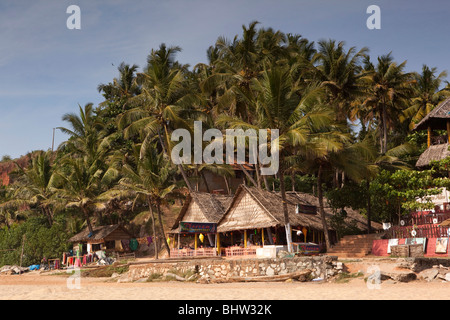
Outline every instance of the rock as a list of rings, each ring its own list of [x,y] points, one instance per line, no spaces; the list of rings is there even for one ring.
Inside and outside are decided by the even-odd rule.
[[[274,269],[270,266],[268,266],[266,270],[266,275],[269,276],[273,276],[275,273]]]
[[[439,271],[438,269],[433,267],[432,269],[426,269],[419,273],[418,277],[421,279],[425,280],[429,282],[433,281],[436,277],[438,275]]]
[[[445,280],[449,282],[450,282],[450,273],[447,273],[445,276]]]
[[[409,282],[417,279],[417,275],[415,273],[411,272],[387,272],[381,271],[380,276],[381,280],[387,280],[392,279],[393,281],[402,282]]]

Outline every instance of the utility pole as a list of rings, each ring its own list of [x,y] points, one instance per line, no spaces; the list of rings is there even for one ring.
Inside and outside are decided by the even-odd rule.
[[[24,247],[26,239],[26,234],[23,235],[22,249],[20,259],[20,268],[22,268],[22,263],[24,251]],[[22,274],[22,271],[20,271],[20,274]]]
[[[53,128],[53,132],[52,145],[52,153],[54,150],[54,145],[55,131],[56,128]]]

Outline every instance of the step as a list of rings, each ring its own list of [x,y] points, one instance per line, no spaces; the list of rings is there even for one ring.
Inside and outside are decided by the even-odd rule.
[[[367,254],[365,253],[357,253],[339,252],[328,252],[327,254],[340,257],[341,258],[362,258],[367,256]]]

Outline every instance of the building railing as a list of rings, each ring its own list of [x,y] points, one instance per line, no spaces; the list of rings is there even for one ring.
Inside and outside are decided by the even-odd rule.
[[[246,248],[245,248],[238,246],[233,246],[225,248],[225,256],[228,257],[248,256],[252,255],[256,255],[257,248],[259,248],[259,246],[249,246]]]
[[[186,248],[182,249],[171,249],[170,252],[170,256],[171,258],[192,257],[212,257],[217,256],[217,249],[215,248],[201,248],[195,249]]]
[[[394,226],[389,229],[386,233],[386,237],[390,239],[416,238],[433,238],[448,237],[448,227],[441,226],[432,224],[427,225],[413,226]],[[412,235],[412,230],[416,230],[415,236]]]

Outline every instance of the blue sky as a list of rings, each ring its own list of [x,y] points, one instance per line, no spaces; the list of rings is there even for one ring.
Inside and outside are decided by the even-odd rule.
[[[260,21],[260,27],[271,27],[282,32],[300,34],[312,41],[330,38],[345,42],[347,47],[353,46],[357,48],[368,47],[373,58],[392,51],[394,58],[400,62],[407,60],[407,70],[419,72],[423,64],[450,72],[450,40],[450,22],[447,17],[450,10],[450,3],[446,0],[423,1],[413,0],[380,1],[374,0],[280,0],[276,1],[260,0],[166,0],[162,1],[144,0],[99,0],[95,1],[77,0],[1,0],[0,7],[0,156],[7,155],[18,157],[31,151],[51,148],[53,127],[65,126],[61,119],[65,113],[78,111],[78,104],[83,106],[89,102],[96,104],[102,101],[102,97],[97,91],[98,84],[110,82],[117,74],[117,66],[122,62],[139,65],[141,70],[151,49],[156,48],[162,43],[179,46],[184,50],[177,56],[180,62],[192,65],[206,61],[206,50],[220,36],[231,38],[241,34],[243,24],[247,25],[254,20]],[[381,30],[370,30],[365,26],[369,15],[365,12],[369,5],[378,5],[381,10]],[[65,24],[70,15],[65,12],[70,5],[78,5],[81,10],[81,30],[68,30]],[[55,139],[56,145],[68,138],[57,130]]]

